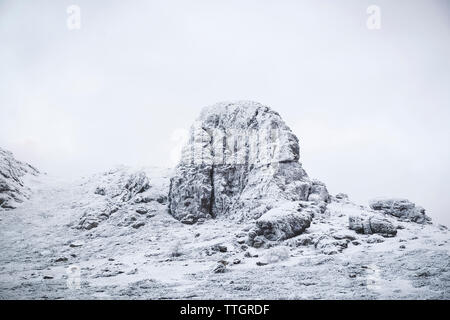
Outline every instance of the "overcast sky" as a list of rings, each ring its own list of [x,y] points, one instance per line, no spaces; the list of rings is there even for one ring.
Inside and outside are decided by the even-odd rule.
[[[388,196],[405,197],[425,207],[435,220],[450,224],[450,142],[450,6],[447,0],[363,1],[198,0],[188,1],[85,1],[0,0],[0,146],[14,152],[17,158],[29,162],[50,173],[77,176],[105,170],[117,164],[172,166],[177,146],[176,136],[191,125],[202,107],[224,100],[254,100],[270,106],[279,112],[300,140],[302,162],[309,175],[325,182],[332,193],[347,192],[354,201],[365,203],[373,197]],[[368,5],[379,5],[381,12],[381,30],[369,30],[366,25]],[[81,8],[81,30],[67,29],[67,7],[73,3]]]

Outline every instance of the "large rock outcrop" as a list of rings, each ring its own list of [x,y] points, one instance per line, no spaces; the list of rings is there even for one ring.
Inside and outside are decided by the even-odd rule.
[[[26,185],[24,179],[28,175],[35,176],[39,174],[38,170],[29,164],[16,160],[11,152],[5,150],[0,147],[0,208],[7,209],[11,209],[16,208],[18,204],[29,198],[30,190]]]
[[[376,199],[371,201],[369,205],[373,210],[380,211],[384,213],[398,218],[402,220],[412,221],[421,224],[430,222],[432,219],[425,214],[425,209],[421,207],[416,205],[410,201],[406,199],[392,198],[385,198],[381,199]]]
[[[177,220],[186,220],[192,223],[199,219],[205,219],[221,217],[230,217],[241,221],[258,219],[270,210],[278,207],[285,202],[301,201],[315,203],[329,201],[328,191],[323,183],[309,178],[299,161],[300,156],[298,139],[284,122],[278,113],[259,103],[248,101],[242,101],[231,103],[221,103],[203,109],[200,116],[191,127],[189,140],[182,152],[182,157],[171,180],[169,199],[169,211]],[[280,236],[284,231],[270,231],[278,237],[288,237],[299,233],[306,227],[293,226],[291,222],[298,219],[290,214],[301,215],[298,211],[293,209],[281,215],[277,214],[275,225],[290,226],[282,229],[292,229],[294,232],[286,231],[287,236]]]

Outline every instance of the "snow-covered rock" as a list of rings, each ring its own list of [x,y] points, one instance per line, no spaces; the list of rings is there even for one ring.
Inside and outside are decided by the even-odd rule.
[[[375,199],[371,201],[369,205],[373,210],[380,211],[384,212],[384,213],[398,218],[404,220],[412,221],[421,224],[430,222],[432,219],[425,214],[425,209],[421,207],[416,205],[410,201],[406,199],[392,198],[384,198],[382,199]]]
[[[350,240],[346,238],[341,239],[337,239],[334,237],[329,235],[323,234],[325,235],[322,235],[316,239],[314,245],[316,249],[325,254],[329,255],[336,254],[341,252],[348,247],[348,242],[349,244]]]
[[[36,168],[26,163],[16,160],[11,152],[5,150],[0,147],[0,208],[5,209],[11,209],[16,208],[18,204],[29,198],[30,192],[29,188],[25,185],[24,178],[28,175],[36,176],[40,173]]]
[[[153,178],[149,179],[149,173],[142,169],[136,170],[125,167],[119,167],[107,172],[95,175],[86,182],[86,193],[90,196],[94,196],[95,201],[91,201],[80,218],[77,228],[88,230],[98,227],[100,223],[114,216],[118,217],[115,222],[119,226],[130,226],[136,229],[144,225],[143,219],[150,217],[156,212],[166,210],[167,199],[169,180],[168,176],[164,176],[160,170],[150,170]]]
[[[373,215],[369,217],[355,216],[349,216],[349,229],[356,231],[357,233],[368,234],[379,234],[385,237],[394,237],[397,233],[397,228],[392,222],[385,218]]]
[[[303,209],[299,203],[293,202],[285,202],[284,204],[269,211],[256,220],[256,227],[249,231],[247,243],[252,246],[259,246],[267,240],[274,241],[284,240],[301,234],[305,229],[309,227],[312,219],[312,214]]]
[[[178,221],[189,217],[189,221],[212,218],[229,217],[242,221],[257,219],[284,201],[328,201],[329,197],[325,185],[317,181],[311,181],[299,162],[299,144],[297,138],[281,118],[279,114],[268,107],[252,101],[240,101],[219,103],[211,107],[204,108],[200,115],[191,128],[189,141],[183,150],[181,159],[171,180],[169,199],[169,211]]]

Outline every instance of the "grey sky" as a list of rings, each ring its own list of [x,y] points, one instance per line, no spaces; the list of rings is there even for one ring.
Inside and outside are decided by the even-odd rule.
[[[450,224],[449,206],[450,164],[449,140],[450,136],[450,6],[448,1],[361,1],[277,1],[273,0],[135,1],[2,1],[0,5],[0,145],[14,152],[18,158],[29,162],[51,173],[77,176],[107,169],[117,164],[171,166],[171,158],[177,142],[172,139],[174,132],[188,128],[202,107],[223,100],[256,100],[277,110],[300,139],[302,162],[309,175],[325,181],[332,193],[346,192],[356,201],[364,203],[372,197],[385,196],[406,197],[424,206],[435,220]],[[68,31],[66,7],[74,3],[81,8],[81,30]],[[366,9],[371,3],[381,7],[381,30],[368,30]]]

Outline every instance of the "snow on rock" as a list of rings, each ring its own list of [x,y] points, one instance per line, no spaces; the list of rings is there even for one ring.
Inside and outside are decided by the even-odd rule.
[[[382,199],[375,199],[371,201],[369,205],[373,210],[380,211],[384,212],[384,213],[398,218],[402,220],[406,220],[411,221],[422,224],[431,222],[431,218],[425,214],[425,209],[416,205],[410,201],[406,199],[390,198],[384,198]]]
[[[103,221],[110,219],[113,215],[118,217],[116,222],[118,226],[130,226],[136,229],[145,225],[144,219],[152,216],[156,212],[166,209],[168,187],[169,181],[168,176],[159,177],[152,172],[152,181],[148,176],[148,172],[142,169],[134,170],[124,167],[119,167],[104,173],[95,175],[85,183],[87,188],[87,193],[94,196],[96,201],[91,201],[85,209],[83,214],[80,218],[77,228],[88,230],[95,228]]]
[[[283,225],[282,229],[276,231],[272,229],[270,238],[286,238],[304,230],[306,220],[301,213],[292,214],[280,209],[286,216],[275,209],[276,215],[272,213],[263,218],[264,213],[277,207],[279,203],[305,201],[310,200],[311,204],[329,201],[328,191],[323,183],[310,179],[299,162],[299,146],[298,139],[284,122],[278,113],[259,103],[248,101],[218,103],[211,107],[204,108],[200,116],[191,127],[189,141],[183,150],[181,159],[171,180],[169,199],[169,211],[176,219],[190,223],[211,218],[228,217],[240,221],[252,221],[261,217],[260,225],[268,226],[268,216],[277,219],[275,225]]]
[[[356,231],[357,233],[368,234],[379,234],[385,237],[394,237],[397,233],[397,228],[392,222],[385,218],[377,216],[364,217],[351,215],[349,218],[349,229]]]
[[[350,242],[350,239],[345,238],[339,239],[335,239],[337,238],[325,234],[320,236],[316,239],[313,246],[321,252],[328,255],[336,254],[341,252],[348,247],[348,243]]]
[[[268,211],[256,220],[256,227],[249,231],[247,243],[252,246],[259,247],[267,240],[276,241],[284,240],[301,234],[305,229],[309,227],[312,219],[312,213],[302,209],[301,205],[299,203],[291,202],[287,202],[282,205]]]
[[[0,209],[13,209],[25,200],[29,198],[30,192],[29,188],[25,185],[24,178],[28,175],[36,176],[40,173],[36,168],[26,163],[16,160],[11,152],[5,150],[0,147]]]

